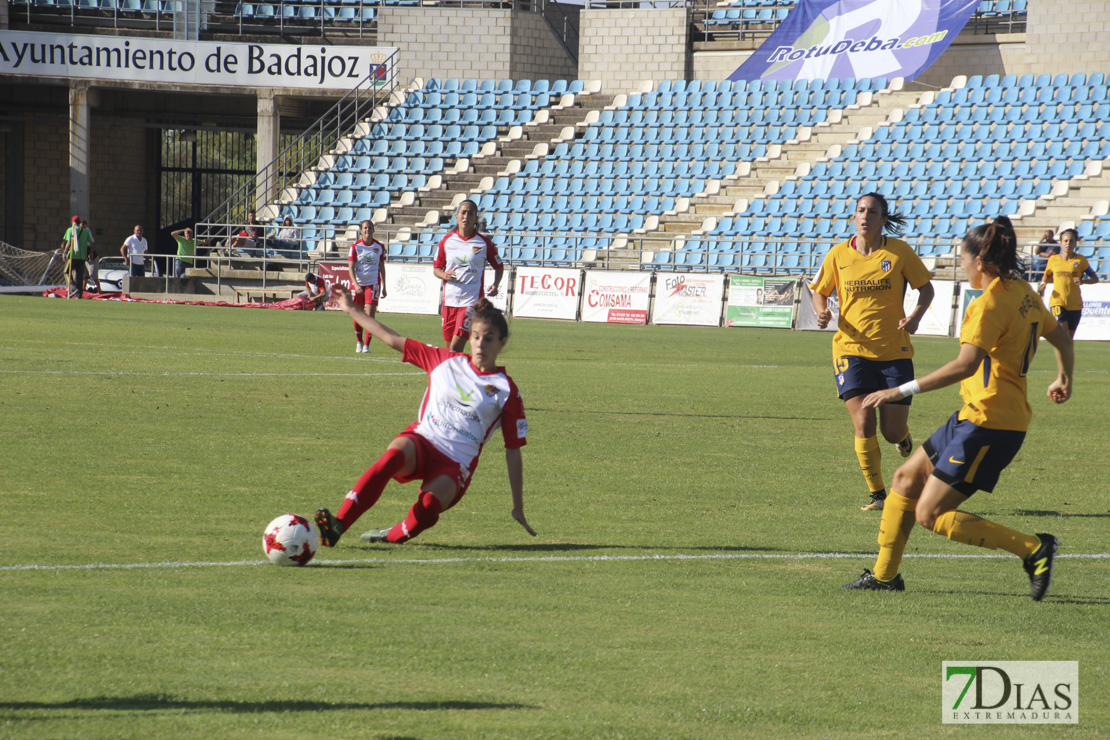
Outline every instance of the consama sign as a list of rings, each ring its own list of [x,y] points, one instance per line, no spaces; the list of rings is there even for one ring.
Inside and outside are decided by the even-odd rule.
[[[398,50],[390,47],[258,44],[199,42],[164,39],[0,31],[0,74],[95,80],[138,81],[180,84],[349,90],[372,74],[376,85],[388,85],[394,69],[386,60]]]

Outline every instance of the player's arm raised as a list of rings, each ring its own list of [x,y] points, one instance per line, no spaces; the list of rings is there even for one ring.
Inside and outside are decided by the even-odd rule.
[[[387,326],[362,312],[355,304],[349,291],[341,285],[335,284],[331,290],[331,298],[341,310],[348,314],[356,322],[377,339],[398,352],[402,352],[406,339]]]

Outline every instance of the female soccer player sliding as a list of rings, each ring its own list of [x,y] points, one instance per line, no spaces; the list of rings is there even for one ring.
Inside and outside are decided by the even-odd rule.
[[[1011,462],[1023,443],[1032,414],[1028,401],[1026,375],[1041,335],[1053,346],[1059,375],[1048,386],[1048,398],[1061,404],[1072,395],[1074,355],[1072,342],[1064,325],[1059,324],[1022,276],[1015,235],[1009,220],[1002,216],[990,224],[974,227],[961,242],[961,264],[971,285],[984,293],[969,304],[961,329],[958,358],[922,378],[909,381],[898,388],[876,391],[862,401],[870,409],[959,382],[964,405],[896,470],[880,523],[879,550],[874,572],[866,569],[861,577],[843,587],[849,589],[904,591],[905,585],[898,568],[914,522],[956,541],[990,549],[1002,548],[1021,558],[1031,582],[1031,597],[1038,602],[1047,594],[1058,540],[1050,534],[1028,535],[959,509],[977,490],[993,491],[1002,470]]]
[[[403,354],[403,360],[428,372],[428,384],[417,420],[392,441],[382,456],[359,478],[334,517],[326,507],[318,510],[315,517],[322,546],[332,547],[365,511],[376,503],[390,478],[402,482],[421,480],[418,498],[405,519],[391,528],[366,532],[360,539],[371,542],[404,543],[437,523],[440,513],[452,507],[464,496],[484,445],[498,427],[502,428],[513,506],[511,516],[532,536],[537,535],[524,516],[521,447],[526,444],[527,424],[521,397],[515,383],[496,362],[509,337],[507,322],[502,312],[483,298],[474,308],[469,334],[472,356],[408,340],[358,309],[346,289],[336,285],[330,294],[337,305],[382,343]]]
[[[811,288],[818,326],[823,329],[832,319],[827,300],[835,289],[839,299],[838,330],[833,339],[833,363],[839,398],[844,402],[853,422],[855,452],[870,494],[870,502],[860,508],[866,511],[882,509],[886,495],[877,430],[907,458],[913,446],[908,426],[910,398],[885,406],[876,418],[876,409],[863,406],[862,397],[877,390],[896,387],[914,376],[913,349],[909,336],[915,333],[934,296],[931,275],[913,249],[902,240],[885,236],[884,231],[900,236],[905,217],[891,212],[883,195],[869,192],[858,199],[854,217],[857,235],[830,249]],[[919,290],[918,303],[908,317],[902,308],[906,286]]]

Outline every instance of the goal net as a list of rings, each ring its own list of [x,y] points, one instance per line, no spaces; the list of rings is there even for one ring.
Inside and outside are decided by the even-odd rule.
[[[23,286],[56,285],[65,283],[65,259],[57,252],[36,252],[23,250],[0,241],[0,285]]]

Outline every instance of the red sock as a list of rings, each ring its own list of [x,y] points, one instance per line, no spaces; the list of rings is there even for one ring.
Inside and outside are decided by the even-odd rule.
[[[363,343],[363,329],[360,324],[356,320],[353,323],[355,329],[356,337],[359,344]]]
[[[394,526],[387,535],[387,540],[392,543],[403,543],[415,537],[423,531],[432,527],[437,523],[441,509],[441,505],[438,499],[430,492],[421,491],[419,498],[413,506],[405,520]]]
[[[404,466],[405,456],[401,450],[390,448],[382,455],[375,464],[365,471],[345,499],[338,512],[336,517],[343,525],[344,532],[348,531],[358,518],[376,503],[387,484]]]

